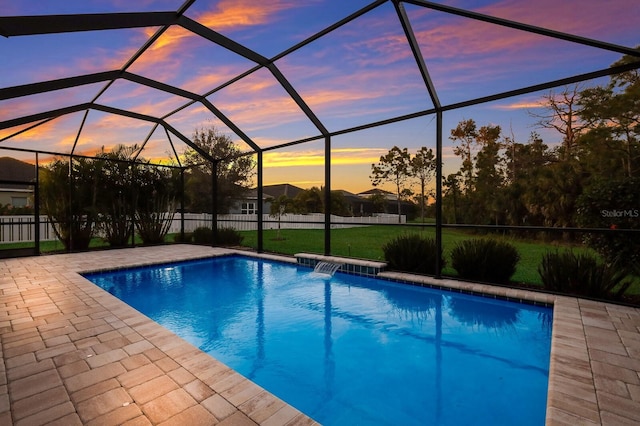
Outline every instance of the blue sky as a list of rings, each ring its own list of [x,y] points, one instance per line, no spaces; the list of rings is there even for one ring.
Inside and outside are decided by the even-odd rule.
[[[329,131],[335,131],[433,107],[391,2],[386,2],[372,11],[276,62],[277,66]],[[621,57],[617,54],[404,4],[442,105],[448,104],[604,68]],[[246,0],[195,1],[185,15],[267,57],[271,58],[370,3],[363,0],[264,0],[259,2]],[[156,27],[37,36],[0,38],[4,69],[0,76],[0,88],[121,68],[136,50],[155,33]],[[576,0],[566,1],[536,0],[473,1],[459,0],[439,3],[629,47],[640,45],[640,3],[635,0]],[[207,97],[261,147],[268,147],[320,134],[267,69],[261,69]],[[128,71],[203,95],[256,64],[179,27],[171,27]],[[357,192],[368,189],[371,164],[395,144],[415,152],[420,146],[435,147],[435,119],[429,116],[333,138],[332,187]],[[67,115],[0,143],[1,146],[69,152],[77,137],[76,153],[90,153],[119,144],[142,143],[153,128],[151,124],[91,110],[79,138],[78,131],[84,112]],[[529,112],[536,109],[544,92],[445,113],[444,138],[461,119],[472,118],[480,125],[501,125],[505,136],[515,135],[518,142],[526,142],[531,131],[538,130],[548,144],[558,143],[559,135],[537,129]],[[288,182],[305,188],[324,184],[324,145],[322,141],[266,152],[264,184]],[[158,0],[56,1],[0,0],[0,16],[18,15],[156,11],[177,10],[183,1]],[[119,79],[96,102],[160,117],[187,103],[186,99]],[[100,83],[23,98],[0,101],[0,121],[92,100],[104,85]],[[196,128],[214,125],[247,149],[242,141],[198,103],[168,117],[166,121],[189,138]],[[142,156],[158,160],[173,155],[164,131],[157,129],[152,135]],[[454,171],[458,166],[450,141],[444,140],[445,170]],[[31,160],[33,156],[0,150],[0,154]],[[16,132],[19,128],[0,130],[0,139]]]

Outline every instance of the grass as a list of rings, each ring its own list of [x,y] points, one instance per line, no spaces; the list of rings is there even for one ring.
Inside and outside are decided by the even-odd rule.
[[[401,233],[419,233],[428,237],[435,237],[435,229],[431,227],[423,227],[370,226],[358,228],[335,229],[331,231],[331,251],[333,255],[383,261],[382,245]],[[276,230],[264,230],[264,247],[265,251],[291,255],[302,252],[324,253],[324,230],[292,230],[280,230],[280,239]],[[514,245],[520,254],[521,258],[516,273],[511,279],[515,282],[537,285],[542,285],[537,269],[545,253],[560,248],[572,248],[580,252],[590,252],[590,249],[580,246],[559,245],[554,243],[546,243],[538,241],[530,241],[505,237],[496,237],[507,241]],[[478,236],[463,231],[448,229],[443,229],[442,237],[445,256],[447,263],[442,274],[455,276],[456,272],[450,265],[450,251],[458,242]],[[253,248],[257,248],[257,233],[252,231],[245,231],[240,233],[244,236],[243,245]]]

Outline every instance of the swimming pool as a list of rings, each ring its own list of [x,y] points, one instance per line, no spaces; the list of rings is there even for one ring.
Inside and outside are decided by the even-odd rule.
[[[230,256],[202,260],[85,275],[88,279],[325,425],[360,424],[446,425],[451,424],[531,425],[544,424],[551,336],[551,309],[547,308],[412,286],[381,280],[338,273],[330,279],[316,276],[306,267],[239,256]]]

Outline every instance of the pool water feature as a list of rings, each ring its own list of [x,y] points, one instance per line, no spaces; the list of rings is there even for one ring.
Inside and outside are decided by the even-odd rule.
[[[337,272],[332,278],[314,276],[311,268],[241,256],[230,256],[85,275],[88,279],[324,425],[459,425],[463,424],[512,425],[543,425],[545,417],[551,334],[552,312],[550,308],[425,288]]]

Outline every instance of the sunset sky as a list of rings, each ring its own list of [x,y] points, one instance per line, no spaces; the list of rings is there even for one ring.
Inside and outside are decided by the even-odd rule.
[[[274,63],[328,130],[332,132],[432,108],[432,104],[391,1],[387,2]],[[404,5],[440,100],[445,105],[601,69],[620,59],[621,54],[506,28],[409,4]],[[367,0],[196,0],[184,15],[270,59],[352,13],[372,3]],[[159,28],[140,28],[0,38],[1,59],[0,88],[119,69]],[[535,0],[451,0],[438,3],[628,47],[640,46],[640,2],[636,0]],[[262,149],[321,134],[267,69],[263,68],[217,91],[207,98]],[[257,64],[178,26],[170,27],[130,68],[129,72],[199,94],[205,94]],[[415,152],[420,146],[435,147],[435,117],[429,116],[333,137],[332,188],[358,192],[370,189],[370,166],[395,144]],[[119,144],[143,143],[154,124],[91,110],[79,138],[77,134],[85,112],[68,114],[0,143],[0,147],[15,147],[69,153],[78,137],[75,153],[88,154]],[[479,125],[501,125],[505,136],[514,136],[518,142],[526,142],[531,131],[538,131],[549,146],[559,142],[560,135],[537,128],[531,113],[538,110],[543,92],[449,112],[444,115],[444,150],[445,172],[455,171],[459,165],[447,136],[461,119],[473,118]],[[0,16],[121,12],[177,11],[183,0],[0,0]],[[324,140],[265,152],[264,184],[289,183],[305,188],[324,184]],[[98,98],[96,103],[161,117],[188,103],[187,99],[120,79]],[[98,83],[21,98],[0,100],[0,122],[31,114],[92,101],[106,84]],[[250,148],[201,104],[196,103],[166,118],[167,123],[189,138],[196,128],[214,126],[234,139],[244,151]],[[156,129],[143,151],[143,157],[158,160],[174,155],[163,128]],[[33,161],[34,155],[0,149],[0,155]],[[29,126],[0,130],[0,139]],[[186,146],[172,134],[179,154]],[[605,84],[605,78],[584,85]]]

